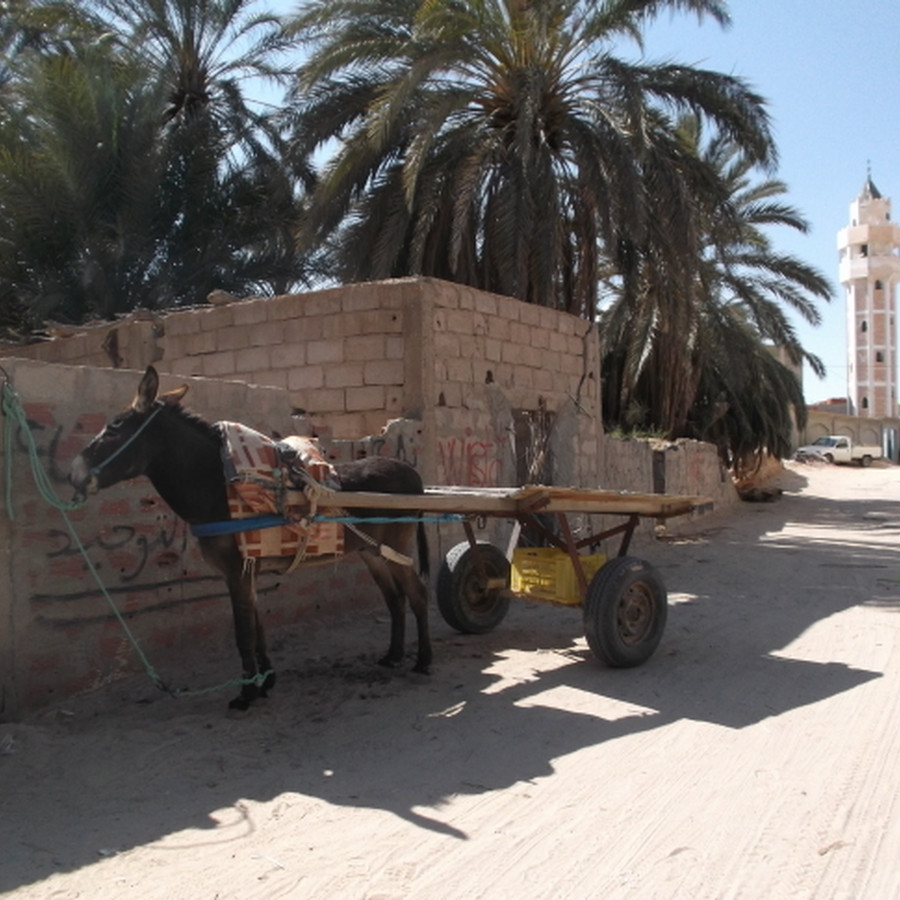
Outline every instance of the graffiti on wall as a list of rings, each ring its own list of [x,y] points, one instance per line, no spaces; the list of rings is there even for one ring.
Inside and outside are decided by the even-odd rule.
[[[18,427],[13,438],[11,468],[14,505],[18,510],[11,548],[18,556],[18,570],[29,586],[29,603],[42,611],[38,619],[54,626],[109,617],[94,615],[96,608],[92,603],[75,613],[74,602],[100,598],[102,591],[91,574],[83,553],[87,556],[109,594],[146,598],[147,609],[143,601],[131,605],[130,613],[149,611],[155,592],[177,581],[181,595],[187,583],[217,582],[216,596],[227,593],[214,576],[187,571],[200,566],[190,549],[189,530],[155,495],[93,497],[83,512],[70,514],[75,535],[63,525],[54,506],[37,498],[31,479],[18,476],[30,469],[31,446],[53,490],[62,501],[72,494],[66,475],[72,458],[80,451],[103,417],[89,416],[68,432],[55,418],[52,406],[46,404],[28,405],[26,420],[31,439]],[[127,487],[122,489],[130,495],[135,488]]]
[[[499,486],[503,480],[504,462],[509,453],[509,439],[503,436],[485,440],[475,435],[471,428],[465,428],[464,434],[441,439],[438,443],[438,462],[443,484],[477,487]]]

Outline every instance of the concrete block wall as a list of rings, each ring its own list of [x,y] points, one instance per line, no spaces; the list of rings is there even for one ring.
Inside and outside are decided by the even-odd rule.
[[[425,417],[433,419],[437,453],[434,483],[478,485],[512,485],[524,480],[517,460],[524,448],[516,446],[515,411],[543,412],[550,424],[546,438],[552,463],[552,482],[560,485],[595,486],[599,473],[602,430],[599,402],[599,343],[595,327],[577,317],[458,285],[442,284],[430,307],[431,327],[422,329],[427,358],[433,359],[433,385],[426,385]]]
[[[114,323],[78,330],[52,341],[7,351],[12,355],[73,365],[142,369],[152,363],[163,373],[208,378],[229,378],[283,389],[311,432],[351,442],[380,432],[394,418],[421,420],[424,442],[435,450],[419,460],[420,471],[429,483],[516,484],[512,411],[545,409],[553,416],[555,483],[588,486],[596,482],[600,456],[599,365],[597,336],[594,327],[574,316],[432,278],[409,278],[351,285],[304,294],[242,300],[152,316],[142,312]]]

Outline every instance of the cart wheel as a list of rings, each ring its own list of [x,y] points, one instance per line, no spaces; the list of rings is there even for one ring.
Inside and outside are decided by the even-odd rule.
[[[664,631],[667,617],[667,593],[661,577],[655,568],[641,559],[626,556],[612,559],[597,572],[588,587],[584,608],[584,625],[588,645],[595,656],[610,666],[619,667],[632,667],[642,664],[655,652]]]
[[[497,626],[507,614],[510,598],[505,589],[509,587],[510,565],[501,551],[489,543],[478,542],[478,552],[487,578],[503,582],[503,587],[485,584],[473,549],[468,542],[462,542],[451,549],[441,567],[437,583],[437,600],[442,616],[449,625],[461,632],[477,634],[489,632]]]

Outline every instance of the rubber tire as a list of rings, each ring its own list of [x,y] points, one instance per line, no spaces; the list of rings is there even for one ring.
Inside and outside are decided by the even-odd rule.
[[[834,459],[833,455],[829,453],[825,453],[824,455],[823,453],[824,458],[827,463],[832,464],[834,463]]]
[[[583,613],[586,638],[591,651],[601,661],[612,667],[626,668],[643,664],[655,651],[665,630],[668,608],[666,589],[659,573],[653,566],[641,559],[626,556],[613,558],[597,572],[588,587]]]
[[[860,460],[860,467],[867,467],[871,466],[872,462],[872,457],[868,454],[863,456]]]
[[[474,550],[467,541],[453,547],[442,564],[438,577],[436,594],[439,609],[447,624],[462,633],[481,634],[493,630],[506,616],[510,603],[510,594],[497,591],[485,592],[479,574]],[[510,576],[510,564],[499,549],[487,542],[478,542],[478,550],[489,576],[504,578],[508,588]]]

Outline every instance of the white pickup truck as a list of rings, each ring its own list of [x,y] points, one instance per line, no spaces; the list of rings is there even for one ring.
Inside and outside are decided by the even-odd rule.
[[[871,465],[873,460],[882,458],[883,454],[880,447],[873,445],[854,445],[849,437],[837,435],[827,435],[819,438],[811,444],[799,447],[795,453],[795,458],[799,459],[818,458],[823,459],[830,463],[848,463],[855,462],[864,467]]]

